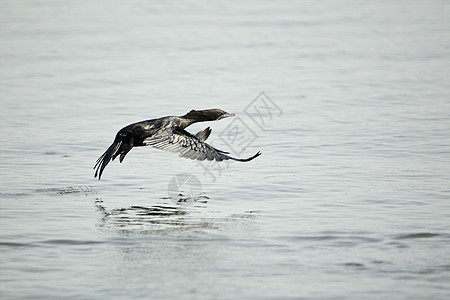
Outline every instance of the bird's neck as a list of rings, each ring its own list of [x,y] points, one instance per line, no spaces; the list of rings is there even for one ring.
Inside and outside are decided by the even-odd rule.
[[[184,117],[180,117],[180,123],[181,121],[180,127],[184,128],[183,129],[191,125],[191,124],[199,122],[213,121],[216,119],[201,117],[203,118],[190,117],[182,116]]]
[[[198,122],[200,121],[189,118],[180,118],[180,125],[179,127],[183,129],[184,129],[189,126],[193,124],[194,123]]]

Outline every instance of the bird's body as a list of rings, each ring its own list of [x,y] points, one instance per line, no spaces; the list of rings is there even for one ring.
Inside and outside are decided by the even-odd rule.
[[[212,160],[221,161],[230,159],[238,161],[249,161],[255,158],[261,154],[260,151],[250,158],[244,159],[234,158],[227,155],[229,153],[217,149],[204,142],[209,137],[211,130],[209,127],[195,135],[191,134],[184,129],[190,125],[197,122],[210,121],[219,120],[223,118],[234,116],[234,114],[227,113],[219,109],[199,110],[201,111],[192,110],[184,116],[171,116],[143,121],[131,124],[119,130],[113,143],[97,161],[94,167],[96,171],[94,176],[100,179],[104,169],[110,161],[119,156],[119,161],[122,162],[124,158],[133,147],[146,146],[151,146],[159,149],[177,153],[182,157],[199,160]]]

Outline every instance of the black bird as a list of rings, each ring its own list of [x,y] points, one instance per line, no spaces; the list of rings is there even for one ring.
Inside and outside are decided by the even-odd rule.
[[[111,160],[113,160],[120,155],[119,161],[122,162],[127,153],[134,147],[143,146],[151,146],[155,148],[177,153],[182,157],[203,161],[204,159],[220,161],[232,159],[232,160],[244,162],[250,161],[259,156],[262,152],[257,152],[254,156],[244,159],[234,158],[228,155],[229,153],[215,148],[204,142],[209,137],[211,130],[209,127],[195,135],[193,135],[184,129],[190,125],[197,122],[220,120],[227,117],[232,117],[236,115],[218,109],[210,109],[206,110],[193,110],[182,116],[170,116],[133,123],[119,130],[112,145],[98,158],[94,167],[96,171],[94,176],[100,179],[105,168]]]

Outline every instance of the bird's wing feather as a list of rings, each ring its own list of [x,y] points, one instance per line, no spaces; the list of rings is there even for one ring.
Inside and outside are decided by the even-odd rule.
[[[122,144],[122,141],[116,139],[110,147],[98,158],[94,167],[96,170],[94,177],[100,176],[99,177],[100,180],[103,171],[110,161],[115,159],[114,158],[117,156]]]
[[[180,128],[166,130],[160,133],[144,139],[144,144],[159,149],[176,153],[181,157],[198,160],[211,160],[220,161],[232,159],[238,161],[249,161],[255,158],[261,154],[260,152],[247,159],[239,159],[226,155],[230,153],[215,148],[204,142],[197,137]]]

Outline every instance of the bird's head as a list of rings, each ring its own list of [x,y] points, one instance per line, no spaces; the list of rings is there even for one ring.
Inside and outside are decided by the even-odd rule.
[[[235,116],[235,114],[226,112],[220,109],[209,109],[205,110],[191,110],[190,112],[183,116],[183,118],[193,120],[196,122],[220,120],[224,118],[231,117]]]

